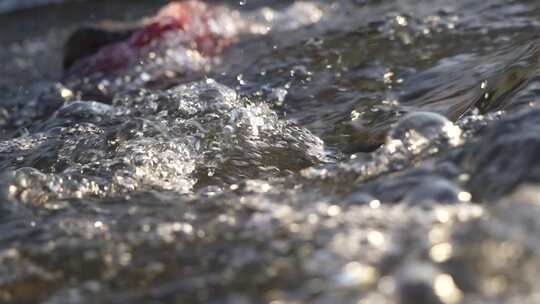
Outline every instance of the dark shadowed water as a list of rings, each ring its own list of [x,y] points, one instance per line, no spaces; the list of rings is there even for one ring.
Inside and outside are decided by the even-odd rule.
[[[4,1],[0,23],[0,303],[348,303],[377,304],[540,303],[540,104],[540,2],[531,0],[451,0],[231,1],[211,1],[221,6],[210,14],[211,31],[227,47],[212,56],[183,42],[184,36],[167,36],[139,53],[121,53],[128,65],[112,71],[95,70],[108,51],[77,61],[64,73],[63,52],[70,33],[83,26],[117,22],[128,24],[156,13],[165,1],[72,1],[12,11],[14,1]]]

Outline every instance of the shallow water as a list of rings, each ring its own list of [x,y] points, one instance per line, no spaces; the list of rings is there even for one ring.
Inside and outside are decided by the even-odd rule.
[[[539,68],[540,42],[535,34],[539,27],[540,2],[523,0],[461,1],[339,1],[327,2],[273,1],[270,9],[261,8],[270,1],[230,2],[212,18],[219,24],[230,25],[222,36],[233,41],[220,55],[204,56],[169,37],[141,61],[110,73],[62,72],[62,50],[69,33],[82,25],[112,19],[129,22],[156,13],[161,1],[69,3],[3,14],[0,78],[0,197],[0,302],[13,303],[538,303],[540,299],[540,199],[540,147]],[[9,25],[22,23],[26,36],[21,38]]]

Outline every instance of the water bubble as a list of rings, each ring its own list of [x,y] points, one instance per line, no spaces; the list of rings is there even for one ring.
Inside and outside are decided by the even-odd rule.
[[[460,144],[462,131],[459,127],[455,125],[442,115],[430,112],[415,112],[406,115],[399,120],[388,133],[386,140],[386,145],[390,151],[402,147],[413,154],[419,154],[427,148],[431,146],[435,141],[444,141],[453,146]]]

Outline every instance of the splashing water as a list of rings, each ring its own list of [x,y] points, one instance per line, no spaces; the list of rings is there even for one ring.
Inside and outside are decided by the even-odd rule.
[[[460,1],[250,1],[214,4],[191,0],[162,5],[156,1],[71,3],[5,14],[3,32],[23,22],[9,15],[31,16],[39,29],[22,37],[5,36],[0,56],[5,63],[0,70],[0,303],[536,303],[540,301],[539,188],[538,37],[540,4],[528,0]],[[127,22],[97,22],[89,27],[69,18],[92,8],[97,20],[106,19],[113,4],[125,9]],[[47,26],[60,15],[59,26]]]

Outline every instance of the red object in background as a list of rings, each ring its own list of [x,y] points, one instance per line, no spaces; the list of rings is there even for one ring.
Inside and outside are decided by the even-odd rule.
[[[197,0],[189,0],[191,1],[173,2],[162,8],[156,16],[147,20],[142,28],[135,30],[129,38],[102,46],[94,54],[75,60],[68,71],[67,75],[86,75],[98,72],[109,73],[121,70],[136,64],[146,55],[153,50],[159,50],[159,43],[166,43],[168,33],[173,33],[178,47],[182,47],[198,51],[204,56],[214,56],[221,53],[232,42],[231,37],[227,37],[212,28],[211,22],[215,22],[219,14],[227,14],[231,11],[219,6],[213,6]]]

